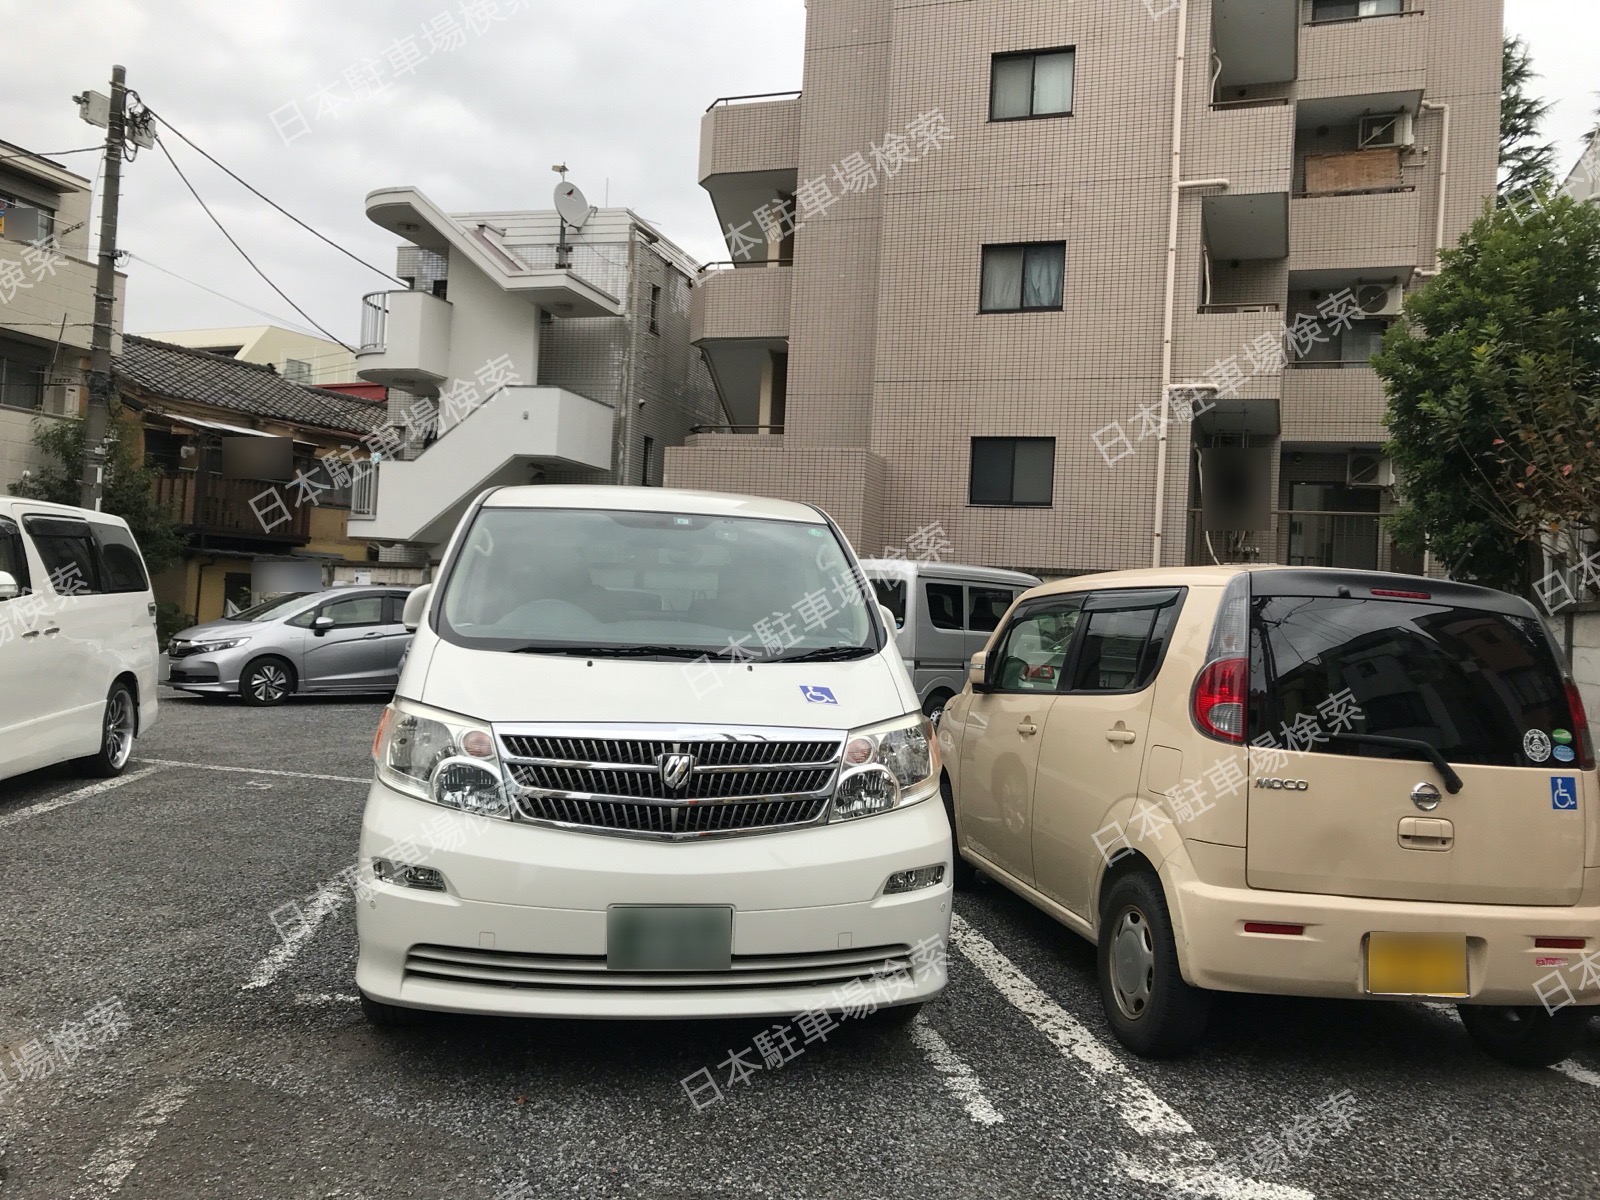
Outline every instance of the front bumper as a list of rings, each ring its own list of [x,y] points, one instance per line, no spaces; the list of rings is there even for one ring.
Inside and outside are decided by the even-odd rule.
[[[945,952],[951,916],[950,836],[943,808],[934,800],[859,822],[767,835],[666,843],[467,818],[373,783],[361,835],[357,987],[371,998],[399,1006],[468,1013],[601,1018],[677,1018],[793,1015],[812,1009],[840,1010],[870,999],[875,1007],[927,1000],[946,986]],[[725,972],[624,974],[605,969],[607,908],[615,904],[726,905],[733,908],[733,969]],[[434,867],[444,875],[447,892],[403,888],[372,877],[374,856]],[[891,872],[946,863],[944,883],[893,897],[880,894]]]
[[[195,693],[232,694],[237,692],[243,667],[248,659],[248,647],[238,647],[233,650],[189,655],[178,658],[169,658],[167,677],[162,682],[171,688]]]
[[[1600,973],[1584,965],[1585,956],[1600,955],[1600,910],[1591,899],[1600,891],[1600,870],[1589,869],[1583,894],[1586,903],[1568,908],[1382,900],[1340,896],[1278,892],[1210,884],[1194,879],[1167,881],[1182,927],[1183,976],[1193,985],[1217,990],[1335,998],[1404,999],[1415,997],[1375,995],[1366,990],[1366,943],[1369,932],[1463,935],[1467,946],[1467,995],[1433,998],[1479,1004],[1559,1007],[1600,1004]],[[1246,921],[1305,926],[1302,936],[1245,933]],[[1584,949],[1537,948],[1535,938],[1586,938]]]

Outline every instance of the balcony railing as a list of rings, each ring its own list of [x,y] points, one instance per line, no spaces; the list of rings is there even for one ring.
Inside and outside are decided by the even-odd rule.
[[[389,292],[385,291],[368,294],[363,297],[360,343],[359,347],[361,351],[381,350],[386,346]]]
[[[803,94],[800,90],[758,94],[750,94],[722,97],[715,100],[707,107],[707,113],[719,107],[754,101],[789,99],[797,98]]]
[[[743,425],[723,424],[698,424],[690,427],[689,434],[694,435],[710,433],[749,434],[765,434],[781,436],[785,428],[783,424],[747,424]]]
[[[368,469],[358,471],[353,474],[351,486],[350,519],[370,519],[376,514],[379,471],[375,466]]]
[[[1202,315],[1219,315],[1249,313],[1276,313],[1281,311],[1281,305],[1274,302],[1248,302],[1231,304],[1203,304],[1198,306],[1197,312]]]
[[[1216,561],[1226,565],[1274,563],[1292,566],[1388,569],[1392,566],[1392,549],[1381,533],[1382,514],[1311,510],[1275,509],[1270,529],[1250,531],[1212,531],[1208,541],[1200,509],[1191,509],[1190,514],[1190,562],[1199,566]]]
[[[287,484],[209,476],[188,471],[158,476],[153,487],[153,500],[183,525],[198,534],[286,543],[303,543],[309,540],[312,503],[297,504],[293,489]],[[281,505],[273,499],[275,489]]]

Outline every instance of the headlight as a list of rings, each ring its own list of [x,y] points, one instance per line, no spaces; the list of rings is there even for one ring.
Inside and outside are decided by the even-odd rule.
[[[191,653],[201,653],[216,652],[234,648],[248,644],[251,639],[247,637],[234,639],[191,643]]]
[[[483,723],[397,699],[385,710],[374,739],[373,752],[379,778],[393,788],[420,799],[476,815],[510,819],[510,800],[491,730]]]
[[[852,731],[847,738],[839,783],[835,793],[831,821],[847,820],[883,812],[925,800],[936,793],[939,757],[931,722],[919,711],[875,726]]]

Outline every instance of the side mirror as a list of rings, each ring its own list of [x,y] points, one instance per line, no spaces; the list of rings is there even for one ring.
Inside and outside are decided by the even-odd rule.
[[[14,576],[8,572],[0,571],[0,601],[12,599],[20,595],[20,588]]]
[[[427,610],[432,588],[430,583],[418,587],[408,594],[402,611],[402,624],[408,632],[414,632],[422,622]]]
[[[974,654],[969,662],[968,677],[972,691],[979,694],[990,692],[991,688],[987,680],[987,651],[979,651]]]
[[[312,625],[313,633],[317,636],[321,636],[334,626],[333,618],[326,616],[318,616],[313,620]]]
[[[878,606],[880,614],[886,627],[891,633],[897,633],[901,627],[891,610],[886,606],[880,603]]]

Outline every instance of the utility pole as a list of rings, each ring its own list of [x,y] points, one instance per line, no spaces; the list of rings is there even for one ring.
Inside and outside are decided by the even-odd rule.
[[[88,406],[86,411],[80,507],[97,510],[101,508],[106,439],[113,388],[111,353],[113,332],[118,213],[121,169],[125,150],[126,120],[126,69],[116,64],[112,71],[109,113],[105,146],[104,189],[99,238],[98,262],[92,335]]]

